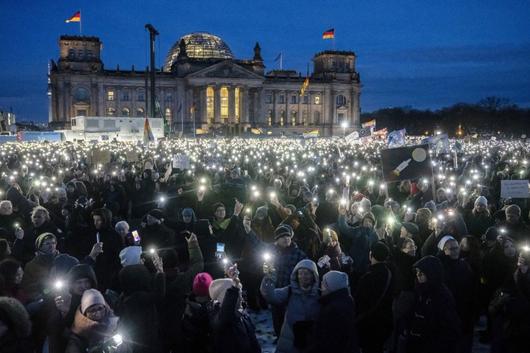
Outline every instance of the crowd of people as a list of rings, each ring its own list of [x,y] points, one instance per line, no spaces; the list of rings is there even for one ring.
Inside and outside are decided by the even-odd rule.
[[[8,143],[0,146],[0,352],[21,353],[131,352],[136,353],[251,353],[263,351],[250,313],[271,312],[277,353],[357,352],[472,353],[474,334],[479,318],[488,322],[479,339],[490,346],[491,352],[528,352],[530,331],[530,219],[528,198],[503,198],[501,180],[528,180],[530,144],[523,140],[496,140],[450,141],[450,145],[429,149],[433,173],[387,184],[383,177],[380,155],[386,144],[381,141],[350,142],[344,139],[176,139],[149,145],[121,142]],[[415,145],[419,140],[409,136],[406,144]]]

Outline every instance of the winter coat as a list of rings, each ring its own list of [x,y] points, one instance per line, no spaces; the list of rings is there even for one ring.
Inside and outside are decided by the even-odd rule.
[[[62,238],[62,232],[56,225],[49,221],[47,221],[39,227],[31,227],[24,230],[24,238],[20,239],[16,239],[13,245],[13,256],[21,262],[25,264],[29,262],[35,255],[35,242],[38,236],[44,233],[51,233],[55,235],[59,244]]]
[[[24,269],[24,275],[21,284],[22,289],[26,292],[30,302],[39,297],[43,292],[49,279],[49,275],[50,271],[53,266],[56,255],[39,254],[33,258],[34,259],[27,263]]]
[[[140,230],[141,244],[143,249],[146,250],[153,247],[156,249],[171,249],[175,247],[175,235],[173,231],[169,228],[163,224],[154,224],[152,225],[148,225],[144,228]]]
[[[213,336],[209,320],[209,307],[212,305],[210,301],[198,302],[192,292],[186,302],[186,308],[182,317],[182,332],[184,352],[189,353],[213,353]]]
[[[261,349],[255,334],[255,328],[249,316],[243,311],[238,310],[236,306],[238,303],[240,295],[240,289],[233,286],[227,290],[222,303],[217,303],[210,312],[209,316],[213,334],[214,350],[215,353],[261,353]]]
[[[278,246],[275,246],[274,255],[274,266],[276,270],[276,281],[275,285],[277,289],[289,285],[291,279],[291,275],[295,267],[299,262],[307,257],[303,251],[299,249],[297,245],[293,241],[290,246],[286,248],[282,248]]]
[[[355,304],[348,288],[344,288],[323,296],[319,300],[320,306],[320,311],[315,324],[314,343],[309,352],[312,353],[319,353],[323,352],[330,353],[358,353],[359,351],[357,335],[354,322],[355,314]]]
[[[354,271],[361,273],[365,273],[369,265],[369,261],[368,257],[370,248],[372,244],[378,241],[377,235],[372,229],[364,227],[351,227],[346,222],[346,217],[341,215],[338,219],[338,228],[340,235],[341,248],[344,249],[345,253],[353,258],[354,264],[353,262]]]
[[[495,291],[503,285],[508,278],[513,274],[516,268],[517,257],[512,257],[512,258],[505,256],[503,247],[497,242],[493,248],[488,252],[485,255],[483,259],[483,270],[482,279],[484,295],[488,302]]]
[[[32,325],[28,314],[23,305],[14,298],[6,297],[0,297],[0,319],[7,327],[7,332],[0,337],[0,351],[3,353],[33,353],[35,352],[30,335]]]
[[[121,268],[119,254],[122,249],[122,243],[118,234],[113,229],[107,228],[99,231],[100,241],[103,242],[103,253],[97,256],[94,269],[98,280],[99,288],[103,293],[107,289],[112,287],[114,280]],[[92,233],[93,242],[92,246],[96,243],[96,232]]]
[[[406,346],[408,353],[454,353],[456,349],[456,345],[460,335],[460,321],[455,306],[454,298],[443,282],[443,267],[439,259],[432,256],[428,256],[415,263],[414,267],[426,274],[428,281],[425,283],[418,283],[415,288],[416,298],[413,308],[408,319],[407,328],[405,333],[407,341]]]
[[[389,336],[392,330],[393,321],[392,323],[393,275],[385,263],[378,263],[370,266],[367,271],[359,280],[354,297],[358,308],[356,322],[360,340],[360,346],[365,347],[374,342],[384,342]]]
[[[111,338],[116,331],[118,318],[113,315],[111,309],[107,308],[108,313],[105,319],[101,322],[93,321],[81,313],[80,309],[76,310],[75,317],[70,336],[66,348],[65,353],[85,353],[89,349],[102,343]]]
[[[287,305],[286,308],[285,318],[278,341],[276,353],[298,353],[299,351],[294,345],[295,337],[293,327],[297,322],[310,321],[315,322],[318,316],[320,305],[318,300],[320,296],[319,283],[319,278],[316,265],[313,261],[307,259],[299,262],[292,271],[290,278],[290,285],[282,288],[275,288],[273,281],[266,276],[262,281],[260,289],[261,293],[268,303],[275,305]],[[314,276],[314,282],[310,290],[304,292],[298,283],[297,272],[302,268],[310,270]]]
[[[494,221],[493,217],[487,212],[478,214],[472,211],[474,210],[469,210],[465,215],[465,222],[467,226],[469,234],[479,238],[484,234],[489,227],[494,225]]]

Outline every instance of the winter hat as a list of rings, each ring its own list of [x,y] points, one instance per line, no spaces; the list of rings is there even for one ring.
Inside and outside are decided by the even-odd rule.
[[[496,227],[489,227],[486,231],[484,235],[485,240],[490,241],[496,241],[499,234],[499,233]]]
[[[361,223],[362,224],[365,219],[370,219],[375,227],[376,222],[375,217],[372,212],[367,212],[363,217]]]
[[[25,338],[29,336],[31,332],[31,323],[28,312],[24,307],[17,299],[9,297],[2,296],[0,299],[0,322],[4,323],[10,331],[11,330],[15,335],[15,338]]]
[[[232,279],[227,278],[223,278],[221,279],[217,279],[211,282],[210,286],[208,291],[209,291],[210,298],[214,301],[218,301],[218,302],[222,303],[225,295],[226,294],[226,290],[233,286],[234,282],[233,283]]]
[[[349,283],[348,280],[348,276],[346,273],[338,271],[328,271],[322,278],[322,290],[323,295],[327,295],[344,288],[348,288]]]
[[[77,280],[82,279],[89,279],[91,283],[91,288],[97,288],[98,285],[95,273],[93,269],[90,265],[84,264],[79,264],[72,267],[69,271],[67,275],[69,283],[72,283]]]
[[[478,196],[480,197],[477,197],[474,203],[475,208],[478,204],[481,204],[487,207],[488,203],[487,198],[483,196]]]
[[[205,297],[209,295],[209,288],[213,280],[212,276],[208,273],[204,272],[197,274],[194,279],[193,282],[192,290],[195,295],[196,296],[201,297]]]
[[[390,251],[387,245],[380,241],[378,241],[371,245],[370,251],[372,255],[372,257],[378,261],[386,261],[390,255]]]
[[[432,213],[436,212],[437,209],[436,204],[433,200],[431,200],[426,203],[425,202],[424,208],[425,208],[429,209]]]
[[[359,207],[363,207],[361,208],[365,211],[363,212],[369,212],[371,209],[371,204],[370,200],[366,198],[362,198],[360,202],[359,203]],[[375,216],[374,218],[374,224],[375,222]]]
[[[287,236],[292,237],[294,234],[292,227],[286,224],[280,224],[276,229],[274,235],[274,239],[277,240],[282,237]]]
[[[438,247],[439,250],[443,251],[445,245],[447,241],[453,240],[457,241],[456,240],[453,236],[449,235],[445,235],[447,236],[443,236],[438,243],[437,247]]]
[[[54,260],[54,264],[51,270],[51,276],[54,277],[61,276],[67,274],[70,270],[70,269],[79,264],[79,260],[78,259],[67,254],[59,254]]]
[[[122,267],[125,267],[131,265],[141,264],[141,256],[142,250],[141,246],[128,246],[120,251],[119,256]]]
[[[107,305],[103,296],[98,290],[94,289],[88,289],[82,294],[80,309],[82,314],[85,314],[86,310],[90,307],[94,305],[100,304],[101,305],[107,306]]]
[[[191,208],[184,208],[182,211],[182,216],[184,216],[193,217],[194,213],[193,209]]]
[[[149,215],[159,220],[163,219],[164,218],[164,214],[162,210],[158,209],[153,209],[149,211],[148,214]]]
[[[38,251],[41,248],[42,244],[44,241],[52,238],[55,240],[56,240],[56,236],[54,234],[47,232],[45,233],[43,233],[38,236],[35,241],[35,247]]]
[[[400,224],[404,227],[409,233],[413,235],[417,235],[419,232],[419,228],[415,223],[409,222],[404,222]]]
[[[255,214],[255,218],[259,220],[262,220],[266,218],[268,214],[268,208],[265,206],[260,206],[262,207],[258,207]]]

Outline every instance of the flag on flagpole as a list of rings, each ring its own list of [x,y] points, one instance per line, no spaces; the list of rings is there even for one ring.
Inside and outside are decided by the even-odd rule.
[[[334,39],[334,28],[333,28],[331,29],[330,29],[324,32],[322,36],[322,39]]]
[[[145,118],[144,127],[144,132],[143,136],[145,144],[146,143],[153,142],[155,139],[151,129],[150,126],[148,118]]]
[[[81,12],[79,11],[77,11],[74,15],[69,18],[70,19],[65,20],[66,23],[75,22],[81,22]]]
[[[362,128],[374,128],[375,130],[376,123],[376,119],[373,119],[371,120],[361,124]]]
[[[309,77],[306,77],[300,89],[300,96],[304,96],[304,94],[309,85]]]
[[[282,53],[280,52],[274,60],[274,62],[277,62],[282,57]]]

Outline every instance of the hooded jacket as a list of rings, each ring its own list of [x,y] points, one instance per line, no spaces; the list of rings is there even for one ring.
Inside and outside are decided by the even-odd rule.
[[[28,314],[23,305],[14,298],[6,297],[0,297],[0,319],[7,327],[7,331],[4,335],[0,337],[0,349],[2,353],[34,353],[33,346],[30,335],[31,331],[31,322]]]
[[[293,326],[296,322],[307,321],[316,321],[319,313],[320,304],[319,303],[320,294],[319,283],[319,277],[316,264],[308,258],[299,262],[295,267],[290,276],[290,285],[282,288],[275,288],[273,281],[266,276],[262,281],[260,290],[265,299],[270,303],[274,305],[281,305],[287,304],[285,318],[278,341],[276,353],[296,353],[300,351],[294,346],[294,335]],[[297,275],[298,270],[303,268],[313,272],[314,280],[312,287],[308,291],[304,291],[299,285]]]
[[[454,298],[443,282],[443,268],[442,264],[438,258],[431,256],[427,256],[414,264],[414,267],[420,270],[427,276],[427,283],[418,283],[415,288],[416,298],[412,312],[409,318],[408,333],[407,352],[414,353],[442,353],[455,352],[456,346],[460,333],[460,321],[455,308]]]
[[[107,306],[107,316],[100,322],[94,321],[82,314],[80,310],[76,310],[75,318],[71,330],[71,334],[66,348],[65,353],[83,353],[95,346],[102,343],[110,338],[116,330],[118,318],[114,316],[111,310]]]

